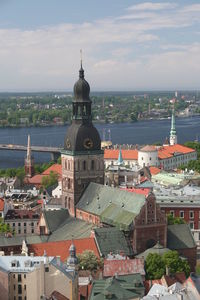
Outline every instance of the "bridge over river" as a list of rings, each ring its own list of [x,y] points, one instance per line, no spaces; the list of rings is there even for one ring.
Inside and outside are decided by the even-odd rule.
[[[31,149],[31,151],[36,152],[40,152],[51,153],[51,156],[52,160],[56,161],[60,155],[61,153],[62,148],[56,147],[34,146],[32,144]],[[9,144],[0,144],[0,150],[20,151],[27,151],[27,146],[23,145]]]

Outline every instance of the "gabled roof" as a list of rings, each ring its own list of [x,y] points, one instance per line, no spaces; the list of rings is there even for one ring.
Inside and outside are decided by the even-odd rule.
[[[100,255],[105,257],[110,253],[117,254],[122,253],[126,256],[132,256],[133,254],[133,250],[129,244],[128,243],[125,237],[123,232],[118,229],[114,227],[107,228],[101,227],[103,228],[95,228],[94,230],[96,243],[100,252]]]
[[[168,225],[167,232],[167,247],[170,249],[175,250],[188,248],[192,248],[196,247],[196,244],[192,233],[188,224],[176,224],[172,225]]]
[[[157,242],[156,245],[151,248],[148,249],[141,253],[136,256],[138,258],[144,258],[146,261],[147,256],[151,253],[152,254],[157,254],[161,255],[161,256],[171,250],[167,248],[165,248]]]
[[[65,223],[68,218],[69,218],[69,214],[68,210],[64,209],[59,209],[61,210],[44,210],[43,213],[46,223],[46,224],[48,228],[51,233],[53,232],[57,229],[64,223]]]
[[[136,274],[138,273],[142,275],[145,275],[144,266],[144,261],[143,259],[139,259],[135,258],[137,259],[133,259],[111,260],[104,260],[104,268],[103,275],[104,277],[108,277],[115,276],[115,274],[121,275]]]
[[[144,295],[144,286],[142,280],[142,278],[140,274],[136,274],[132,275],[124,275],[120,276],[108,278],[109,279],[96,280],[93,282],[90,300],[112,299],[114,300],[121,299],[125,300],[132,299],[138,299],[139,297]]]
[[[127,149],[129,150],[122,149],[121,152],[123,159],[124,160],[137,160],[138,158],[138,150],[134,149]],[[112,159],[117,160],[119,156],[119,151],[121,150],[117,149],[105,149],[104,152],[104,159]]]
[[[32,177],[28,179],[28,181],[29,183],[35,185],[33,184],[40,185],[42,184],[42,178],[45,176],[41,174],[37,174]]]
[[[61,164],[54,164],[51,166],[41,174],[47,176],[52,172],[56,173],[61,176],[62,174],[62,168]]]
[[[28,247],[29,249],[29,253],[34,253],[35,256],[39,256],[43,255],[45,249],[47,256],[60,256],[62,262],[66,261],[66,260],[69,255],[69,249],[72,243],[72,241],[71,240],[67,240],[65,241],[61,241],[51,242],[45,243],[33,244]],[[73,239],[73,243],[76,248],[76,254],[80,254],[86,250],[90,250],[93,251],[96,256],[99,257],[99,252],[95,242],[94,238],[83,238],[85,239],[80,239],[74,240]]]
[[[197,150],[178,144],[174,144],[176,145],[169,145],[163,146],[158,149],[158,157],[161,159],[169,158],[174,156],[176,154],[186,154],[195,152]]]
[[[109,216],[110,222],[115,223],[119,225],[128,225],[126,219],[125,215],[127,215],[127,219],[129,219],[131,213],[133,218],[139,214],[141,209],[145,203],[146,199],[144,195],[133,193],[121,190],[117,188],[110,187],[99,184],[94,183],[90,183],[86,189],[80,200],[77,205],[77,208],[92,214],[99,216],[103,218]],[[108,216],[107,210],[111,211],[112,208],[116,209],[113,215]],[[123,215],[123,219],[120,219],[117,211]],[[126,222],[121,222],[121,220]]]
[[[161,172],[161,169],[157,168],[159,167],[150,166],[149,168],[151,175],[155,175]]]

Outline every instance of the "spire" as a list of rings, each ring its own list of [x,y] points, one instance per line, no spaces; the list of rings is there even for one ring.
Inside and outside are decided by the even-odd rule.
[[[171,123],[170,138],[170,145],[174,145],[177,144],[177,135],[175,125],[175,109],[173,106],[172,112]]]
[[[67,260],[67,264],[68,268],[75,269],[77,264],[78,264],[78,260],[76,256],[76,248],[74,244],[73,245],[73,241],[72,239],[72,243],[69,249],[69,256]]]
[[[82,65],[82,49],[80,49],[80,64],[79,77],[80,79],[84,79],[84,71]]]
[[[120,147],[118,158],[118,165],[124,164],[123,163],[123,161],[121,149]]]
[[[28,139],[27,148],[27,160],[28,162],[31,158],[31,148],[30,139],[30,135],[28,135]]]

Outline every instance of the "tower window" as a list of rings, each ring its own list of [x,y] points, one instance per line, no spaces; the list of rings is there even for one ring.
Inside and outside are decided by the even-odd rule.
[[[71,178],[68,178],[67,181],[68,189],[70,189],[70,184],[71,186],[70,179]]]
[[[83,161],[83,170],[86,170],[86,161]]]
[[[71,198],[69,198],[68,201],[68,208],[70,211],[70,206]]]
[[[92,160],[91,165],[91,170],[94,170],[94,166],[95,166],[94,160]]]

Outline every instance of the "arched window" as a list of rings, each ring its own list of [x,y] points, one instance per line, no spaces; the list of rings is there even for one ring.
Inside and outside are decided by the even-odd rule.
[[[68,203],[68,208],[70,211],[71,203],[71,198],[69,196]]]
[[[95,164],[94,160],[92,160],[91,163],[91,170],[94,170]]]
[[[70,181],[70,177],[69,179],[68,177],[67,182],[68,189],[70,189],[71,182]]]
[[[86,170],[86,161],[83,161],[83,170]]]
[[[68,161],[68,170],[70,170],[70,161]]]
[[[67,169],[67,160],[65,160],[65,169]]]

